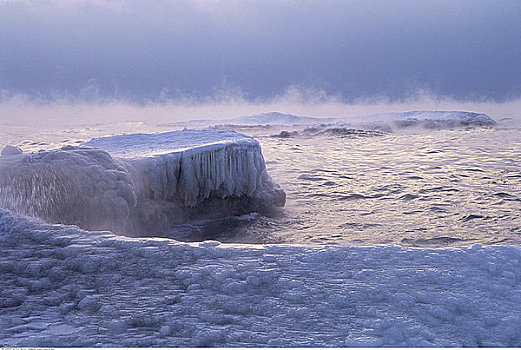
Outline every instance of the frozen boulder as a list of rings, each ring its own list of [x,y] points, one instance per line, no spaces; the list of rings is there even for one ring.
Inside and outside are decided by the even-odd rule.
[[[462,111],[410,111],[412,112],[397,113],[393,120],[394,127],[403,128],[414,126],[415,127],[419,126],[428,129],[448,129],[460,127],[489,127],[493,126],[497,123],[486,114]]]

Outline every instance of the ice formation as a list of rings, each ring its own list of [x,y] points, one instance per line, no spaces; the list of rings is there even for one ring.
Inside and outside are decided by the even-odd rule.
[[[327,135],[335,135],[346,136],[344,135],[375,136],[382,132],[390,133],[399,131],[405,129],[423,129],[436,130],[475,127],[492,127],[497,123],[487,115],[479,113],[460,111],[409,111],[411,112],[389,113],[349,118],[307,126],[304,130],[305,134],[312,136]],[[372,131],[376,134],[367,133],[367,131]]]
[[[69,146],[56,150],[25,154],[8,153],[0,158],[0,206],[21,213],[42,218],[50,222],[75,224],[87,229],[107,229],[128,234],[147,233],[164,229],[173,223],[181,223],[193,218],[210,217],[268,210],[274,206],[284,206],[286,194],[268,177],[259,143],[252,138],[230,131],[208,131],[184,130],[158,134],[143,134],[123,135],[94,139],[78,147]]]
[[[241,117],[233,119],[229,119],[222,122],[230,124],[243,125],[267,125],[280,126],[303,125],[309,125],[313,124],[329,122],[333,122],[339,120],[336,118],[321,118],[301,116],[277,112],[270,112],[249,116]]]
[[[429,129],[436,130],[475,127],[492,127],[497,123],[487,115],[478,113],[459,111],[409,111],[411,112],[394,113],[390,113],[342,119],[322,118],[311,118],[286,115],[282,121],[289,121],[285,124],[280,122],[280,125],[291,125],[305,127],[300,133],[300,135],[313,137],[322,136],[358,137],[371,136],[380,136],[384,134],[412,128],[419,129]],[[290,131],[284,130],[277,136],[283,138],[298,136],[296,131]],[[253,116],[248,118],[241,118],[244,124],[262,120],[261,116]]]
[[[265,113],[231,119],[219,120],[199,120],[176,123],[174,125],[190,125],[200,127],[211,127],[216,128],[223,127],[227,129],[233,128],[266,127],[299,127],[307,127],[307,136],[316,136],[326,134],[333,134],[338,131],[342,134],[354,130],[377,131],[390,132],[407,128],[430,129],[447,129],[471,127],[492,127],[497,123],[486,114],[463,111],[410,111],[408,112],[386,113],[373,115],[328,117],[308,117],[276,112]]]
[[[226,126],[226,128],[233,127],[244,127],[267,126],[284,126],[305,125],[309,125],[330,122],[335,122],[339,120],[338,118],[324,118],[300,116],[285,113],[275,112],[268,112],[259,114],[228,119],[218,120],[193,120],[182,122],[160,124],[160,126],[175,126],[182,125],[199,126],[197,127],[206,126],[218,127]]]
[[[521,347],[521,248],[512,246],[479,246],[438,249],[405,248],[397,246],[292,246],[284,245],[232,246],[209,241],[188,245],[165,239],[128,238],[104,232],[85,233],[77,228],[43,224],[0,209],[0,347],[191,347],[202,346],[225,347],[491,347]]]
[[[432,129],[447,129],[471,127],[492,127],[497,123],[486,114],[462,111],[409,111],[411,112],[391,113],[359,117],[355,123],[360,126],[369,129],[380,130],[389,132],[401,129],[409,128]]]

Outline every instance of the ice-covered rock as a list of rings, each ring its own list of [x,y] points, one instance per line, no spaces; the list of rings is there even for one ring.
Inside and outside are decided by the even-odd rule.
[[[429,129],[443,129],[459,127],[480,126],[478,127],[489,126],[493,126],[497,123],[491,118],[485,114],[461,111],[409,111],[411,112],[398,113],[394,119],[393,117],[393,124],[397,127],[401,128],[415,126],[420,126]]]
[[[283,126],[308,125],[338,121],[338,118],[323,118],[300,116],[286,113],[274,112],[268,112],[247,116],[218,120],[193,120],[168,124],[160,124],[160,126],[174,126],[185,125],[194,127],[209,126],[219,127],[220,126],[246,127],[265,126]]]
[[[314,125],[307,127],[303,130],[305,135],[312,136],[318,136],[322,135],[329,136],[352,137],[365,137],[380,136],[384,135],[384,131],[377,128],[374,130],[367,130],[354,128],[350,125],[345,123],[327,123],[325,124],[320,124]],[[372,129],[371,127],[366,129]]]
[[[337,121],[339,119],[333,118],[318,118],[314,117],[298,116],[290,114],[277,112],[270,112],[249,116],[241,117],[233,119],[230,119],[223,121],[229,124],[246,125],[274,125],[283,126],[302,125],[306,125],[329,122]]]
[[[69,146],[56,150],[16,155],[0,159],[0,206],[21,213],[42,218],[50,222],[73,224],[89,229],[109,229],[117,232],[154,234],[149,231],[162,230],[172,224],[184,222],[192,218],[245,214],[251,211],[262,212],[285,204],[285,192],[272,182],[266,170],[259,143],[252,138],[232,131],[183,130],[159,134],[141,134],[123,135],[94,139],[78,147]]]
[[[411,128],[428,129],[448,129],[472,127],[491,127],[497,124],[492,118],[485,114],[465,111],[408,111],[410,112],[390,113],[366,116],[360,117],[350,121],[354,125],[365,129],[386,131],[389,132],[401,129]]]

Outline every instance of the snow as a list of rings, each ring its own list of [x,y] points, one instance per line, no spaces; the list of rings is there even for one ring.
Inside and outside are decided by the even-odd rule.
[[[209,131],[185,129],[184,130],[153,134],[136,133],[97,138],[95,138],[81,145],[83,146],[100,148],[108,152],[113,156],[119,158],[141,158],[149,156],[156,156],[168,154],[180,154],[183,152],[195,153],[208,152],[221,149],[226,146],[253,147],[258,147],[258,142],[250,137],[233,131],[223,130],[215,130]]]
[[[183,223],[190,219],[262,212],[276,206],[283,206],[285,202],[285,192],[271,180],[267,172],[259,143],[250,137],[231,131],[183,130],[159,134],[141,134],[121,135],[94,139],[78,147],[68,146],[55,150],[24,154],[10,152],[9,156],[0,156],[0,207],[28,215],[42,218],[49,222],[80,225],[84,229],[94,230],[106,229],[127,234],[152,233],[165,230],[173,224]]]
[[[116,347],[241,346],[300,347],[355,346],[441,346],[446,347],[521,346],[521,248],[512,246],[480,246],[430,249],[406,248],[395,246],[349,246],[231,245],[208,242],[188,244],[165,239],[128,238],[105,232],[86,232],[72,226],[50,225],[0,209],[0,276],[3,284],[0,293],[0,345],[9,347],[108,346]]]
[[[387,245],[369,246],[239,245],[208,241],[188,244],[160,238],[132,238],[101,231],[85,231],[77,227],[49,223],[71,223],[90,230],[107,230],[139,235],[164,230],[168,225],[197,217],[241,214],[236,220],[251,220],[262,207],[284,204],[284,193],[268,176],[258,141],[231,131],[207,131],[185,130],[167,133],[122,135],[95,139],[83,145],[25,154],[13,146],[5,147],[0,158],[0,209],[0,222],[0,345],[7,347],[192,347],[197,346],[242,347],[380,347],[493,347],[521,347],[521,247],[507,245],[442,248],[409,248]],[[394,128],[492,126],[487,116],[464,112],[411,112],[394,115],[384,122]],[[347,135],[379,135],[332,124],[313,132]],[[20,214],[43,218],[46,223]]]

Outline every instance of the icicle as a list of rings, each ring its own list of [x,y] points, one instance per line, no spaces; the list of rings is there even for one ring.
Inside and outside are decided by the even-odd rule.
[[[51,222],[75,224],[88,229],[109,229],[117,232],[134,233],[140,231],[159,230],[173,223],[184,222],[191,212],[229,215],[233,215],[236,208],[258,211],[265,207],[284,205],[285,194],[267,175],[259,143],[250,137],[227,131],[183,131],[152,135],[141,134],[117,136],[92,140],[86,145],[105,148],[76,147],[68,146],[58,150],[26,154],[5,151],[6,155],[0,156],[0,206],[20,213],[40,217]],[[179,143],[183,143],[184,148],[179,149]]]

